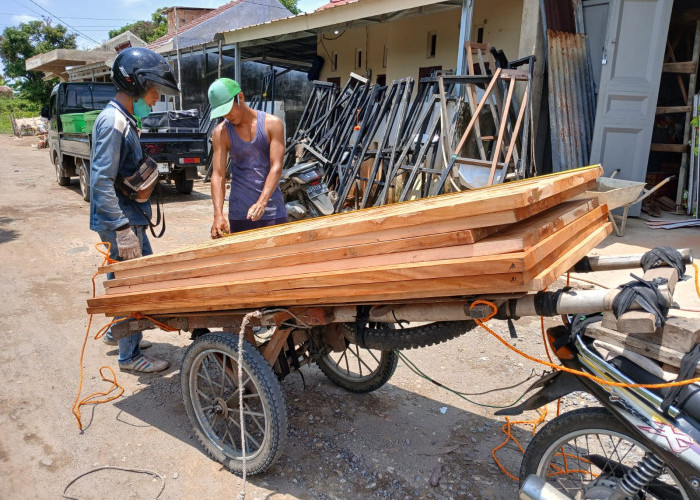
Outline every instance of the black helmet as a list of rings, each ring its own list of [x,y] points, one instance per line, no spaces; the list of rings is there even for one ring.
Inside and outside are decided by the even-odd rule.
[[[140,47],[133,47],[120,51],[114,61],[111,72],[111,77],[113,82],[119,90],[134,98],[143,97],[148,87],[154,87],[164,94],[177,94],[179,90],[178,84],[169,64],[161,55],[151,50]]]

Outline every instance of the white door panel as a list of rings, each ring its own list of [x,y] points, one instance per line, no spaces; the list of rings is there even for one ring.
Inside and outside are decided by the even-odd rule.
[[[610,4],[607,34],[604,49],[597,108],[592,146],[591,163],[602,163],[607,175],[617,168],[622,169],[618,177],[622,179],[641,181],[645,179],[666,41],[673,0],[612,0]],[[634,207],[630,215],[638,215],[640,207]]]

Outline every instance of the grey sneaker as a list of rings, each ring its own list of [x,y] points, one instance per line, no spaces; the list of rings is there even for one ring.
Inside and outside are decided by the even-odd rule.
[[[169,364],[169,361],[154,358],[142,355],[129,363],[118,363],[121,370],[145,373],[149,373],[162,371],[168,368]]]
[[[141,350],[146,349],[152,346],[152,344],[149,340],[142,339],[139,344],[139,347]],[[110,346],[116,346],[118,345],[118,341],[113,339],[107,339],[109,338],[105,335],[103,338],[104,343]]]

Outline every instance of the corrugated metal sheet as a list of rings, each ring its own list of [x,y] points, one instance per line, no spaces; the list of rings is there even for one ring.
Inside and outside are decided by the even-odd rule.
[[[577,31],[576,26],[573,6],[571,1],[553,0],[543,0],[544,8],[546,19],[547,28],[556,31],[575,33]]]
[[[548,30],[549,51],[548,55],[549,69],[548,78],[553,170],[558,171],[584,166],[589,162],[595,115],[595,97],[593,80],[589,68],[586,39],[585,35]]]

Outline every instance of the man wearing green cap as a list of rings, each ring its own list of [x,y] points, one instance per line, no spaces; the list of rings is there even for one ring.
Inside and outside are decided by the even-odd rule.
[[[211,119],[223,117],[223,122],[216,127],[212,135],[213,157],[213,166],[211,178],[211,190],[214,209],[214,220],[211,230],[211,237],[215,239],[227,234],[287,222],[287,216],[283,197],[278,185],[282,170],[284,151],[284,130],[281,120],[276,116],[252,109],[248,106],[237,82],[227,78],[220,78],[211,84],[208,90],[208,98],[212,109]],[[231,160],[231,185],[228,217],[223,214],[225,196],[225,181],[227,153]]]

